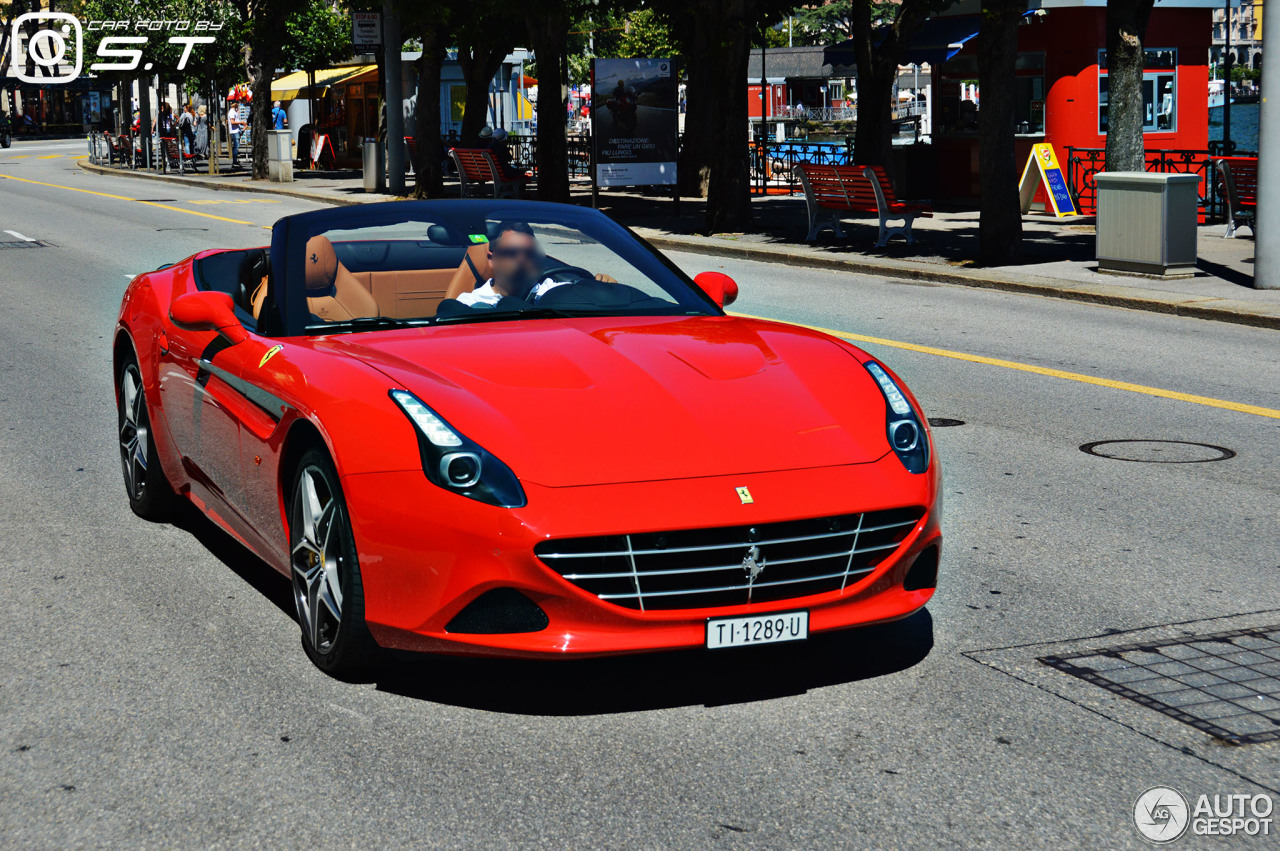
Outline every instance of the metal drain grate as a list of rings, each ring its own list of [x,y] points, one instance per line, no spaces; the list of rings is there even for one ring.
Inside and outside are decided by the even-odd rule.
[[[1267,626],[1146,643],[1130,644],[1066,655],[1052,655],[1039,658],[1043,663],[1188,724],[1230,744],[1248,744],[1280,740],[1280,624]]]
[[[0,241],[0,250],[15,249],[32,249],[37,248],[50,247],[50,244],[40,241]]]

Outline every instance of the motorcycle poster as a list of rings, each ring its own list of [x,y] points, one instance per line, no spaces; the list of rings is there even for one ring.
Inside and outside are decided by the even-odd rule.
[[[677,104],[678,83],[675,64],[671,59],[657,58],[608,59],[593,59],[591,108],[597,184],[603,186],[671,185],[676,183],[678,109]]]

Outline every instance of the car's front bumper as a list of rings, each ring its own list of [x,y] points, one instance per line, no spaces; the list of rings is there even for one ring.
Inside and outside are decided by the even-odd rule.
[[[525,483],[528,505],[520,509],[500,509],[445,492],[416,471],[353,475],[343,479],[363,576],[366,619],[376,640],[385,647],[446,653],[538,657],[606,655],[703,646],[707,618],[806,609],[812,633],[907,617],[930,601],[934,588],[903,589],[906,572],[927,548],[941,547],[939,477],[935,466],[923,475],[909,475],[894,455],[869,464],[738,476],[550,489]],[[545,539],[735,526],[908,507],[920,506],[925,512],[898,547],[873,570],[839,591],[763,603],[694,609],[639,611],[604,602],[558,575],[534,555],[533,546]],[[515,588],[545,611],[549,625],[538,632],[487,634],[448,632],[445,626],[479,595],[497,588]],[[743,504],[735,488],[748,485],[754,502]]]

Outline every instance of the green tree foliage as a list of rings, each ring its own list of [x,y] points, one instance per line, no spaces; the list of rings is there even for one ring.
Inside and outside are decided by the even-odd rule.
[[[335,7],[325,0],[312,0],[291,12],[285,24],[286,37],[282,40],[280,60],[282,67],[303,70],[313,70],[323,68],[352,55],[352,18],[346,10]]]
[[[640,57],[670,57],[680,52],[670,25],[651,8],[642,8],[626,16],[623,32],[619,40],[617,56],[625,58]]]

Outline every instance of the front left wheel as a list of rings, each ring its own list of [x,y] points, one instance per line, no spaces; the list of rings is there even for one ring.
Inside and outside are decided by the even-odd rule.
[[[377,648],[365,624],[362,582],[353,536],[336,469],[325,451],[311,448],[301,458],[294,479],[289,515],[292,583],[304,649],[318,668],[335,677],[351,680],[362,678],[372,670]]]

